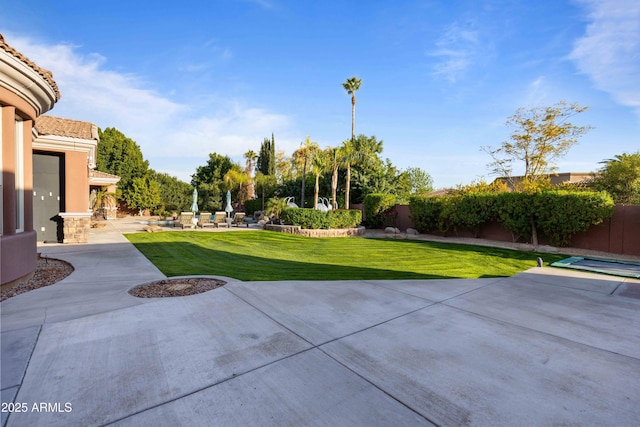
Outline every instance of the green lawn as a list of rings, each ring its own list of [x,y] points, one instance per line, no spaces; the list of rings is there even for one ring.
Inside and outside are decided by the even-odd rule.
[[[310,238],[273,232],[259,231],[212,233],[194,232],[171,232],[126,234],[128,239],[167,276],[196,275],[221,275],[245,281],[291,280],[408,279],[469,278],[510,276],[536,265],[536,257],[541,256],[548,263],[564,258],[560,255],[541,254],[495,248],[410,240],[350,238]]]

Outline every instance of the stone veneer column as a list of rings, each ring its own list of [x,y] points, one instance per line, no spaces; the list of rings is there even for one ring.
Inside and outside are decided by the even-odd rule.
[[[89,234],[91,219],[91,213],[70,213],[64,212],[59,214],[63,221],[63,239],[62,243],[88,243],[89,239]]]

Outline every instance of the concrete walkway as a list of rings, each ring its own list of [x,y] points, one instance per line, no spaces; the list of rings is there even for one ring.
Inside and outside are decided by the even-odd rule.
[[[369,425],[638,425],[640,413],[640,300],[628,297],[640,287],[640,281],[547,268],[530,270],[510,278],[462,280],[238,282],[195,296],[144,301],[127,295],[129,287],[164,276],[121,235],[131,226],[116,222],[104,230],[93,230],[89,245],[53,245],[40,248],[45,255],[70,261],[76,269],[71,276],[54,285],[1,302],[2,402],[15,402],[23,412],[2,413],[3,426],[129,425],[133,426],[216,425]]]

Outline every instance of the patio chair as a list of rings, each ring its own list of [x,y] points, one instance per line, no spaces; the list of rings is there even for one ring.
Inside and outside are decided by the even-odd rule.
[[[213,223],[217,229],[219,226],[224,226],[228,227],[229,225],[226,220],[227,216],[226,212],[222,211],[223,212],[215,212],[214,217]]]
[[[240,225],[244,225],[249,226],[248,223],[244,222],[244,221],[246,214],[243,212],[237,212],[234,216],[232,225],[235,226],[239,227]]]
[[[179,223],[182,229],[186,227],[191,228],[195,228],[196,226],[193,221],[194,217],[194,213],[192,212],[182,212],[179,219]]]
[[[211,222],[211,218],[212,214],[208,212],[201,212],[200,215],[199,219],[198,224],[201,228],[210,227],[214,227],[214,223]]]

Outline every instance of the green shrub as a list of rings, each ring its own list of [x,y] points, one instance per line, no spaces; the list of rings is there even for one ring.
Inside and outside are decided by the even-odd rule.
[[[247,200],[244,202],[244,206],[245,210],[247,216],[251,216],[256,211],[262,210],[262,199],[250,199],[252,200]]]
[[[419,232],[426,233],[440,229],[440,220],[445,198],[446,196],[435,196],[431,197],[427,196],[411,196],[409,202],[409,207],[410,215],[413,225]]]
[[[339,210],[324,212],[315,209],[307,208],[290,208],[283,211],[281,217],[285,224],[297,225],[305,229],[327,229],[350,228],[357,227],[360,223],[362,219],[362,213],[358,210]]]
[[[534,217],[534,207],[533,209],[534,194],[530,193],[511,192],[497,194],[495,202],[495,208],[498,220],[512,235],[513,242],[523,239],[530,241],[532,233],[532,225]]]
[[[369,228],[378,228],[382,226],[393,225],[388,223],[388,219],[392,210],[395,206],[396,202],[396,196],[392,194],[367,194],[364,199],[364,207],[365,225]]]
[[[355,209],[353,210],[334,210],[327,212],[329,218],[330,228],[336,228],[334,229],[345,228],[354,228],[360,225],[362,221],[362,211]]]
[[[570,244],[573,236],[577,233],[586,231],[593,225],[599,224],[613,215],[614,203],[611,197],[605,192],[571,192],[564,190],[538,192],[534,198],[534,210],[537,225],[547,238],[550,244],[556,246],[565,246]]]
[[[496,215],[494,207],[495,203],[496,195],[489,193],[469,193],[461,196],[451,198],[452,203],[446,204],[443,210],[443,214],[450,222],[450,226],[456,230],[460,227],[471,231],[476,238],[479,234],[482,226],[486,223],[495,219]]]

